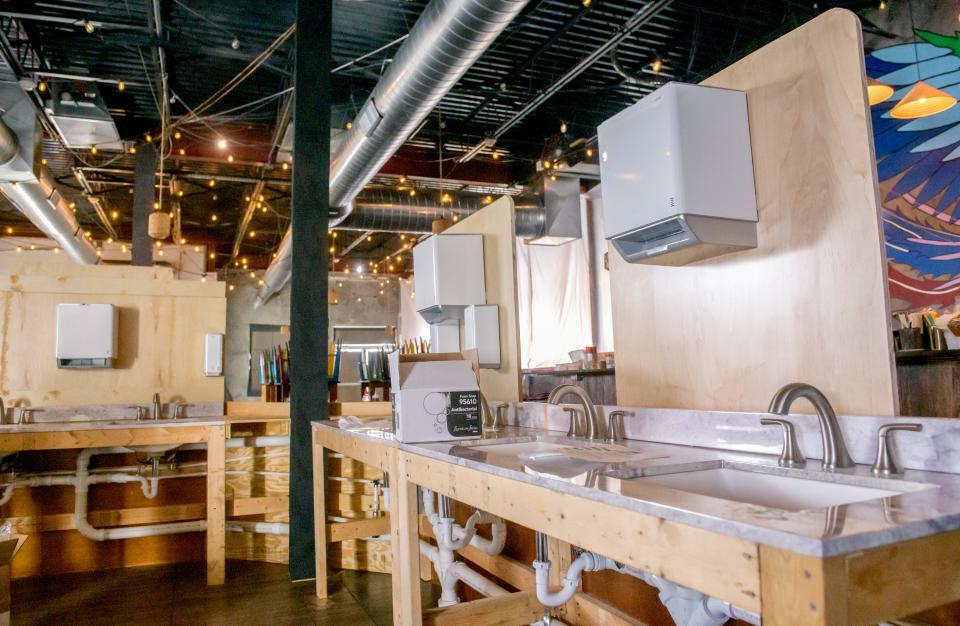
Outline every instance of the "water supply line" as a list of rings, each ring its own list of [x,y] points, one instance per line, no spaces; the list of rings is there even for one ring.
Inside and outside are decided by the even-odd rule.
[[[353,122],[331,160],[329,205],[339,213],[329,221],[332,228],[351,216],[353,201],[362,189],[420,125],[426,117],[524,7],[528,0],[431,0],[422,13]],[[289,228],[277,251],[277,255],[263,276],[264,283],[257,296],[256,305],[262,304],[283,287],[292,272],[292,237]]]

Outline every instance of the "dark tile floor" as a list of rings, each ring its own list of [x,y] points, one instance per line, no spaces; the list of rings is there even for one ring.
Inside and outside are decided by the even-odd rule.
[[[12,624],[156,624],[185,625],[190,624],[243,625],[266,624],[273,626],[308,624],[347,626],[388,626],[392,623],[391,580],[389,575],[344,571],[330,576],[330,596],[322,601],[314,598],[314,582],[290,583],[287,566],[245,561],[228,561],[227,584],[222,587],[208,588],[205,584],[205,571],[203,563],[193,563],[15,580],[12,584]],[[428,583],[422,586],[424,606],[432,606],[433,592]]]

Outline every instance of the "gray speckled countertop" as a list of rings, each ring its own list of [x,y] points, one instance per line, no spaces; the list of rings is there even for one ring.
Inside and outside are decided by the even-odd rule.
[[[778,468],[775,456],[737,451],[633,440],[623,441],[640,459],[622,463],[584,464],[576,474],[568,463],[562,471],[523,462],[515,455],[483,450],[490,439],[531,438],[564,445],[572,443],[557,432],[513,426],[485,433],[485,442],[459,446],[454,442],[412,444],[395,442],[389,430],[389,422],[368,423],[358,429],[339,429],[335,422],[314,422],[314,428],[328,428],[384,445],[395,445],[401,450],[552,490],[767,545],[814,556],[833,556],[960,528],[960,475],[908,469],[902,477],[880,479],[871,475],[867,466],[823,473],[817,461],[810,461],[805,469]],[[747,470],[754,474],[775,475],[901,492],[870,500],[821,508],[790,510],[711,497],[651,483],[641,478],[677,471],[676,465],[685,465],[684,471],[722,467]]]
[[[63,422],[55,422],[0,425],[0,434],[9,433],[28,433],[70,431],[95,430],[139,429],[158,428],[172,428],[192,426],[210,426],[221,425],[225,423],[223,417],[196,417],[192,418],[152,420],[138,421],[134,419]]]

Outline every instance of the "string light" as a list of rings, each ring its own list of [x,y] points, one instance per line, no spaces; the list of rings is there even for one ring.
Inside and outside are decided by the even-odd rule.
[[[234,50],[238,50],[240,47],[240,42],[239,38],[235,35],[234,35],[231,41],[231,48]]]
[[[231,285],[228,285],[228,290],[230,291],[234,291],[235,288],[233,284],[229,284]]]
[[[212,214],[211,217],[211,221],[215,222],[219,219],[218,218],[216,214]]]
[[[652,63],[651,68],[653,72],[658,73],[661,71],[663,63],[661,59],[657,57]]]
[[[265,280],[261,279],[258,282],[259,287],[264,285],[264,281]]]
[[[125,85],[124,81],[118,81],[117,85],[118,91],[122,91],[121,92],[125,90]]]
[[[214,252],[210,252],[208,256],[209,256],[210,259],[215,259],[216,257],[216,253]]]
[[[250,231],[249,234],[249,238],[255,238],[256,234],[256,232],[254,231]]]
[[[456,222],[459,220],[459,216],[456,214],[454,214],[452,218],[453,221]]]
[[[181,156],[185,155],[185,150],[184,148],[180,148],[179,151],[178,151]]]
[[[228,162],[232,163],[234,160],[234,159],[233,155],[228,155]]]
[[[93,22],[89,20],[86,20],[84,24],[84,28],[87,33],[90,34],[94,33],[95,29],[95,26]]]
[[[885,1],[881,0],[879,3],[879,10],[885,10],[887,7],[887,5]]]
[[[198,252],[200,251],[200,247],[198,246],[194,246],[194,252]]]
[[[60,250],[59,247],[55,247],[53,250],[53,252],[58,255]]]
[[[46,166],[47,164],[47,159],[43,158],[45,159],[41,159],[41,161],[42,165]]]
[[[6,229],[6,233],[9,234],[13,234],[13,228],[11,227],[7,227]]]
[[[135,146],[131,146],[129,150],[129,153],[132,154],[136,154],[137,151]]]
[[[332,245],[329,249],[329,253],[332,254],[336,253],[335,252],[335,249]]]
[[[71,209],[75,209],[76,207],[76,203],[74,202],[70,202],[69,207]]]
[[[174,139],[178,140],[181,139],[181,135],[182,136],[180,131],[176,131],[174,134]]]
[[[180,240],[180,244],[183,245],[187,244],[186,243],[186,239],[185,238],[181,238]]]
[[[348,130],[352,129],[353,125],[354,124],[350,121],[348,121],[345,126],[346,129]]]
[[[112,237],[108,237],[108,239],[106,241],[107,244],[111,244],[113,243],[113,239]]]
[[[414,189],[410,189],[409,194],[412,197],[416,196],[416,190]]]
[[[97,154],[98,151],[96,146],[91,146],[91,148],[90,150],[91,154]]]
[[[148,143],[152,143],[153,138],[152,137],[151,133],[147,132],[145,136],[145,141]]]
[[[567,123],[565,121],[561,121],[560,128],[560,133],[562,134],[566,134],[568,129]]]
[[[47,83],[44,81],[40,81],[37,86],[38,92],[43,93],[47,91]]]
[[[214,179],[210,179],[208,182],[208,186],[212,188],[216,186],[216,182]]]
[[[205,283],[206,281],[206,273],[203,273],[201,277],[201,282]]]
[[[216,144],[218,149],[223,150],[227,149],[227,140],[223,138],[219,138]]]
[[[36,250],[36,246],[32,244],[31,243],[30,249],[32,250]]]
[[[591,148],[587,148],[585,153],[587,158],[591,158],[593,155],[593,151]]]
[[[282,170],[287,171],[289,168],[289,164],[285,162],[281,165]]]
[[[399,182],[402,184],[406,182],[407,180],[408,179],[404,176],[402,176],[399,178]]]
[[[249,272],[250,278],[255,278],[256,276],[255,272],[251,271],[250,274]]]
[[[22,248],[19,246],[16,247],[16,252],[22,252]],[[99,252],[98,250],[98,254],[99,256]]]

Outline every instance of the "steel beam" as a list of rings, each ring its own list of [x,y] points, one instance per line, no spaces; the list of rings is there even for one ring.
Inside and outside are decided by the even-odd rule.
[[[291,290],[291,375],[290,502],[289,572],[292,580],[315,578],[313,480],[326,482],[326,462],[320,476],[313,476],[311,421],[328,419],[327,353],[328,331],[328,233],[329,205],[332,3],[312,0],[297,0],[295,92],[294,116],[297,126],[294,140],[292,212],[292,244],[298,253],[293,255]]]

